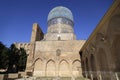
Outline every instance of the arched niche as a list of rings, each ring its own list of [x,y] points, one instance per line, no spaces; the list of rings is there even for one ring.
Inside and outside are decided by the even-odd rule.
[[[112,65],[112,69],[110,69],[116,72],[120,72],[120,61],[119,63],[120,59],[120,56],[119,58],[120,54],[120,6],[115,10],[116,12],[116,14],[112,16],[109,22],[109,25],[107,30],[107,34],[108,40],[110,47],[110,52],[112,52],[108,55],[111,56],[111,61],[112,59],[113,63],[110,62],[108,63]]]
[[[97,59],[98,65],[96,66],[99,66],[99,72],[100,70],[102,74],[102,72],[107,72],[108,70],[108,63],[106,54],[104,49],[103,48],[99,48],[97,55]]]
[[[70,74],[70,70],[69,63],[65,60],[61,60],[59,64],[59,76],[63,77],[70,76],[72,76]]]
[[[112,52],[111,50],[112,53],[112,55],[115,65],[114,64],[115,68],[114,66],[115,70],[114,68],[115,72],[120,72],[120,35],[116,35],[113,41],[112,48]]]
[[[74,77],[78,77],[82,75],[81,63],[80,60],[74,60],[72,64],[72,74]]]
[[[90,54],[90,60],[89,58],[90,62],[90,75],[94,76],[93,77],[93,80],[98,80],[97,77],[96,73],[97,74],[96,66],[95,55],[96,54]]]
[[[41,76],[43,75],[44,68],[43,67],[43,63],[42,59],[39,58],[35,61],[34,66],[34,75]]]
[[[55,76],[56,68],[55,61],[51,59],[46,63],[46,76],[51,76],[49,77],[54,76]]]
[[[82,74],[85,78],[85,61],[83,59],[82,63],[81,67],[82,65]]]
[[[91,54],[90,57],[90,63],[91,71],[94,73],[96,71],[96,67],[94,54]]]
[[[86,56],[85,63],[85,71],[88,76],[89,74],[89,67],[88,62],[88,58]]]

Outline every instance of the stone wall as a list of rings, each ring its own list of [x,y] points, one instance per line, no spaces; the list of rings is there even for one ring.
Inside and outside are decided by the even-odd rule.
[[[83,75],[87,77],[91,77],[95,79],[94,80],[102,79],[103,80],[113,80],[119,78],[120,78],[120,57],[120,38],[120,1],[118,0],[116,0],[105,15],[97,26],[96,28],[91,35],[82,48],[80,53],[81,55],[82,61],[82,65]]]
[[[27,54],[30,54],[30,43],[18,43],[16,42],[14,43],[15,45],[18,49],[23,48],[25,49]]]
[[[34,23],[33,25],[31,37],[31,42],[39,41],[43,39],[44,35],[44,34],[41,29],[37,23]]]
[[[14,73],[4,74],[0,74],[0,80],[14,80],[20,78],[25,77],[24,71],[23,73]]]
[[[45,76],[49,77],[53,76],[52,77],[56,76],[65,77],[70,77],[74,76],[75,77],[82,76],[81,73],[82,72],[81,69],[81,62],[79,52],[80,48],[81,48],[85,41],[84,40],[76,41],[78,40],[73,40],[71,41],[37,41],[35,44],[35,51],[33,64],[34,68],[33,75],[36,76]]]

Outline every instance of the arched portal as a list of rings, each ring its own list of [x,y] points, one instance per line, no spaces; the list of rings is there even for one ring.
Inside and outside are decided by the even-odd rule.
[[[43,68],[43,63],[41,59],[37,59],[35,62],[34,67],[34,75],[40,76],[44,75],[43,72],[44,71]]]
[[[46,76],[51,76],[49,77],[54,76],[55,76],[55,66],[56,68],[55,63],[53,60],[49,60],[46,65]]]
[[[82,76],[82,72],[81,74],[82,71],[81,68],[81,64],[79,60],[75,60],[72,64],[72,74],[75,78],[76,77]]]
[[[69,64],[66,60],[62,60],[59,64],[59,76],[63,77],[70,76],[71,76],[70,73],[70,69]]]

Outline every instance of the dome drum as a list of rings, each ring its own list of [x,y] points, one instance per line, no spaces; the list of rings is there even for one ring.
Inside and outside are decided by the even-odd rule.
[[[73,27],[74,25],[73,21],[70,20],[66,18],[62,17],[57,17],[59,18],[54,18],[50,20],[47,22],[49,28],[49,26],[59,23],[64,24],[65,24],[69,25]]]

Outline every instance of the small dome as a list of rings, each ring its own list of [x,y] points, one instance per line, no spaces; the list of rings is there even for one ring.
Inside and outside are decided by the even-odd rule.
[[[59,17],[64,17],[71,20],[72,22],[73,20],[73,16],[71,11],[67,8],[62,6],[59,6],[54,8],[49,12],[47,21],[48,21],[54,18]]]

